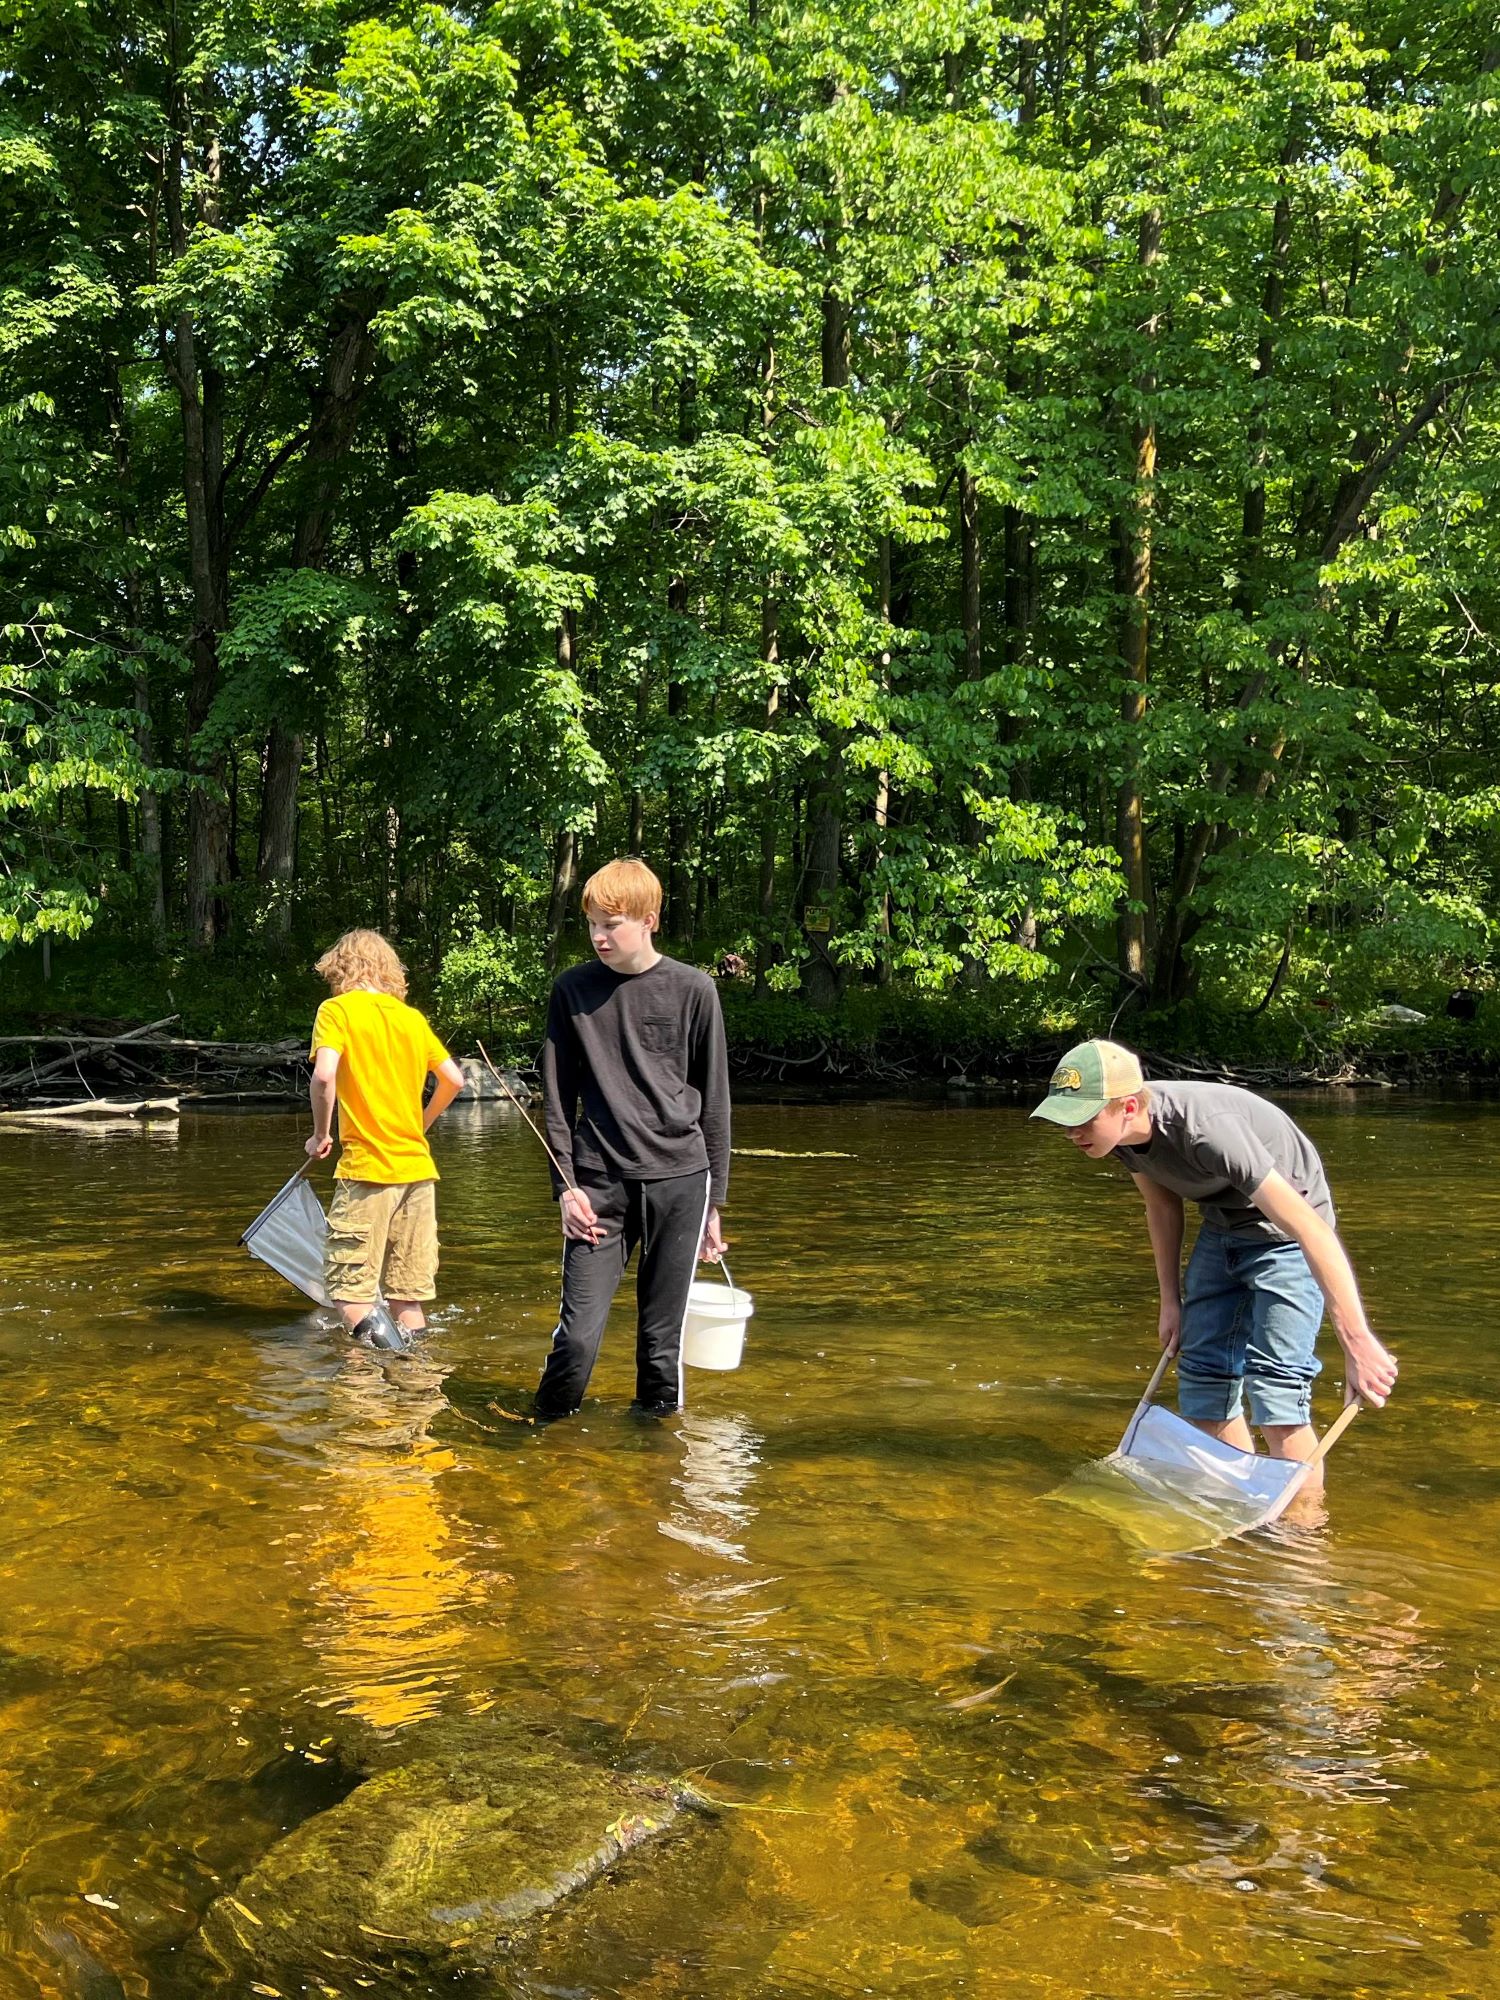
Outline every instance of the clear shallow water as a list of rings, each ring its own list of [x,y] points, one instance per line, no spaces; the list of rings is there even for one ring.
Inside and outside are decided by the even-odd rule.
[[[6,1281],[0,1301],[0,1981],[2,2000],[82,1993],[183,2000],[180,1950],[205,1908],[289,1827],[340,1795],[339,1741],[500,1710],[561,1719],[618,1763],[695,1775],[733,1810],[553,1917],[492,1992],[525,1996],[1022,1995],[1074,2000],[1500,1993],[1497,1392],[1495,1108],[1345,1095],[1293,1106],[1324,1152],[1375,1321],[1404,1360],[1398,1400],[1358,1422],[1331,1462],[1331,1523],[1155,1562],[1048,1492],[1115,1442],[1154,1355],[1152,1266],[1133,1191],[1006,1108],[744,1106],[735,1137],[746,1148],[851,1152],[853,1159],[739,1158],[730,1217],[736,1278],[757,1295],[748,1364],[733,1376],[689,1376],[690,1411],[653,1429],[632,1419],[629,1302],[623,1296],[586,1413],[537,1437],[493,1413],[533,1384],[554,1319],[558,1240],[535,1143],[508,1111],[451,1113],[440,1136],[445,1302],[420,1356],[388,1364],[353,1350],[235,1247],[235,1236],[297,1161],[302,1126],[285,1117],[186,1120],[177,1137],[0,1137]],[[371,1966],[343,1965],[315,1992],[407,1994]],[[1332,1340],[1320,1418],[1339,1407]]]

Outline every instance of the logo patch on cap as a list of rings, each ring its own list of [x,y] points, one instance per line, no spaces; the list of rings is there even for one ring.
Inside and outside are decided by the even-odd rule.
[[[1083,1089],[1083,1079],[1078,1068],[1069,1066],[1058,1070],[1052,1078],[1050,1087],[1053,1092],[1067,1091],[1074,1092]]]

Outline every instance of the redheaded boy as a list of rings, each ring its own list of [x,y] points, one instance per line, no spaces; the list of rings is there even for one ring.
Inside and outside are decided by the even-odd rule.
[[[639,1248],[636,1407],[652,1416],[668,1415],[682,1404],[681,1343],[690,1285],[700,1258],[717,1259],[725,1249],[718,1210],[726,1196],[730,1151],[730,1112],[725,1042],[716,988],[706,973],[660,954],[654,946],[663,892],[655,874],[638,860],[615,860],[585,883],[583,905],[595,958],[565,971],[553,984],[542,1066],[547,1140],[566,1177],[552,1172],[565,1242],[561,1310],[534,1406],[539,1418],[563,1417],[579,1408],[596,1359],[610,1305],[632,1251]]]

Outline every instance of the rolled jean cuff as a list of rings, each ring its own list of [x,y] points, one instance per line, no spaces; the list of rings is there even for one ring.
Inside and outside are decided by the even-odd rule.
[[[1242,1413],[1242,1389],[1249,1406],[1249,1421],[1256,1427],[1273,1426],[1298,1427],[1311,1421],[1312,1377],[1267,1378],[1263,1373],[1243,1378],[1178,1371],[1178,1410],[1186,1420],[1199,1423],[1229,1422]]]

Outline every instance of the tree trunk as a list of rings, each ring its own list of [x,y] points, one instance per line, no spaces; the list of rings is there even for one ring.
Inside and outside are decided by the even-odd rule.
[[[147,787],[140,793],[140,853],[146,876],[152,936],[159,946],[165,939],[167,925],[161,801],[156,789]],[[138,752],[144,765],[154,765],[155,753],[148,678],[144,668],[137,667],[132,675],[134,703],[137,718],[135,734]]]
[[[966,680],[976,683],[983,675],[983,651],[981,598],[982,576],[982,549],[980,533],[978,483],[961,458],[957,474],[961,580],[960,609],[963,636]],[[965,846],[977,854],[985,840],[984,820],[967,803],[962,809],[962,835]],[[961,978],[968,988],[980,988],[987,977],[983,959],[964,953]],[[966,409],[969,400],[967,385],[963,387],[961,402]],[[976,770],[971,776],[977,782],[981,774]]]
[[[118,487],[121,530],[126,546],[122,577],[133,649],[144,626],[140,576],[134,552],[137,524],[133,483],[133,466],[118,359],[110,360],[107,391]],[[139,850],[149,902],[152,940],[160,947],[166,936],[166,910],[160,796],[154,787],[146,786],[139,795]],[[155,764],[149,678],[144,664],[137,658],[131,673],[137,753],[148,769]]]
[[[882,768],[877,774],[872,818],[874,829],[872,864],[876,871],[882,866],[886,850],[886,836],[890,823],[891,792],[889,771]],[[876,921],[883,943],[876,956],[876,983],[883,988],[891,983],[893,971],[890,943],[893,932],[893,912],[890,893],[884,889],[880,895]],[[893,620],[892,542],[889,535],[881,535],[878,553],[878,608],[881,619],[889,626]]]
[[[193,620],[188,646],[191,665],[186,706],[185,764],[194,781],[190,795],[187,867],[187,910],[189,938],[200,947],[211,948],[228,922],[223,892],[229,873],[228,805],[224,792],[224,754],[205,749],[200,739],[219,691],[219,638],[227,623],[227,555],[223,510],[223,426],[221,381],[210,357],[201,353],[193,313],[182,310],[172,324],[170,344],[162,331],[163,359],[178,395],[183,453],[183,486]],[[198,221],[215,228],[219,220],[220,148],[211,128],[189,171],[186,137],[190,124],[187,90],[179,74],[172,82],[164,193],[172,257],[184,256],[190,231],[181,198],[190,180],[196,191]]]
[[[768,775],[760,809],[758,907],[760,930],[756,948],[755,991],[758,998],[768,992],[767,975],[777,953],[771,934],[774,927],[778,813],[778,790],[774,765]],[[773,677],[765,695],[765,729],[768,735],[775,731],[780,705],[780,685],[774,676],[779,664],[779,607],[776,599],[768,595],[761,602],[761,658]]]
[[[294,568],[323,569],[341,484],[375,354],[368,323],[377,301],[365,297],[344,302],[344,313],[325,358],[322,380],[314,395],[304,467],[307,484],[294,538],[292,560]],[[261,886],[274,891],[268,916],[271,930],[283,936],[290,927],[300,781],[306,747],[302,727],[280,717],[269,732],[265,754],[265,776],[257,873]]]
[[[556,835],[551,886],[546,922],[545,967],[549,973],[555,972],[570,897],[575,883],[577,842],[575,833],[570,829],[563,829]]]
[[[687,860],[689,810],[686,786],[675,770],[668,787],[668,896],[667,929],[670,937],[681,943],[690,943],[692,932],[691,876]],[[668,686],[667,711],[670,724],[676,724],[687,708],[687,690],[675,678]],[[679,599],[672,607],[685,615],[686,607]],[[673,593],[683,588],[674,582]]]
[[[876,984],[881,987],[889,986],[893,978],[891,943],[893,928],[892,902],[888,892],[881,893],[877,915],[877,926],[883,942],[876,955]],[[886,836],[890,823],[891,797],[889,773],[883,770],[878,773],[873,809],[875,860],[877,867],[884,855]]]
[[[638,758],[644,756],[648,732],[650,705],[650,667],[643,663],[637,680],[636,695],[636,753]],[[628,851],[631,858],[641,859],[644,854],[645,811],[643,790],[638,783],[632,789],[630,796],[628,842]]]
[[[808,790],[803,929],[811,954],[804,964],[801,985],[803,995],[812,1006],[825,1009],[835,1006],[843,995],[844,977],[830,950],[835,934],[841,869],[843,822],[843,762],[841,746],[836,743],[829,748]]]
[[[706,912],[706,904],[716,831],[716,801],[711,795],[704,804],[699,839],[699,864],[696,875],[693,904],[693,936],[703,936]]]
[[[1133,512],[1125,524],[1123,591],[1125,596],[1121,649],[1124,676],[1120,710],[1126,728],[1125,766],[1116,801],[1116,844],[1126,882],[1117,922],[1118,967],[1124,980],[1139,991],[1146,982],[1147,965],[1145,922],[1148,897],[1140,766],[1147,701],[1154,475],[1156,455],[1155,425],[1148,420],[1133,426],[1134,485]],[[1151,217],[1142,222],[1143,237]]]
[[[564,828],[556,836],[545,936],[545,966],[550,973],[555,970],[563,932],[568,916],[570,899],[577,881],[578,837],[572,829]],[[574,612],[563,612],[556,634],[556,656],[559,669],[566,674],[576,671],[576,629]]]
[[[291,884],[293,877],[300,774],[305,747],[303,735],[278,720],[272,727],[265,748],[257,877],[262,885]],[[291,898],[288,893],[277,897],[268,914],[270,929],[284,936],[290,924]]]
[[[1267,403],[1277,360],[1276,338],[1284,306],[1286,274],[1292,239],[1292,203],[1286,177],[1306,149],[1306,117],[1302,106],[1294,104],[1280,159],[1281,177],[1272,219],[1262,297],[1262,319],[1255,366],[1255,413],[1249,429],[1250,479],[1242,506],[1240,570],[1234,597],[1236,609],[1247,622],[1253,622],[1262,605],[1261,550],[1266,518],[1265,475],[1269,457]],[[1188,905],[1216,836],[1216,828],[1199,824],[1184,843],[1162,919],[1153,971],[1152,996],[1161,1003],[1183,999],[1189,977],[1184,948],[1196,924]],[[1305,62],[1311,58],[1312,44],[1304,38],[1297,43],[1297,61]],[[1230,780],[1227,764],[1215,774],[1217,790]]]
[[[822,757],[808,788],[806,858],[801,874],[803,915],[802,932],[808,955],[802,968],[801,993],[812,1005],[825,1008],[838,1004],[844,978],[830,950],[836,933],[843,830],[843,744],[839,731],[824,725]],[[822,300],[821,364],[823,388],[831,390],[847,388],[850,368],[850,331],[847,305],[838,291],[833,265],[836,252],[836,230],[830,224],[823,241],[830,272]]]
[[[1010,666],[1021,668],[1030,660],[1039,599],[1037,519],[1012,502],[1003,511],[1003,610],[1005,657]],[[1022,134],[1037,120],[1037,43],[1024,33],[1017,44],[1018,126]],[[1028,394],[1027,371],[1023,363],[1025,327],[1013,323],[1008,330],[1006,385],[1008,394],[1019,398]],[[1008,769],[1008,787],[1012,800],[1030,800],[1032,793],[1030,760],[1019,756]],[[1036,911],[1028,904],[1016,921],[1012,937],[1024,950],[1035,951],[1038,941]],[[1002,730],[1003,742],[1012,750],[1022,743],[1027,723],[1021,715],[1008,715]],[[1026,274],[1027,240],[1024,229],[1018,236],[1019,250],[1010,268],[1018,285]],[[1060,26],[1060,66],[1069,35],[1065,0]]]
[[[1146,926],[1149,895],[1140,772],[1147,705],[1150,632],[1150,606],[1157,444],[1153,405],[1157,384],[1154,358],[1149,358],[1136,379],[1138,413],[1132,425],[1132,497],[1121,527],[1122,630],[1120,647],[1123,672],[1124,771],[1117,791],[1115,838],[1126,884],[1117,919],[1117,964],[1123,981],[1138,994],[1145,989],[1148,967]],[[1146,302],[1142,332],[1153,343],[1159,329],[1154,273],[1161,251],[1162,218],[1160,208],[1150,207],[1139,218],[1137,260]],[[1140,56],[1146,75],[1141,87],[1144,106],[1154,125],[1160,122],[1159,85],[1154,72],[1159,55],[1154,12],[1146,10],[1140,31]]]
[[[667,931],[674,940],[689,944],[694,932],[693,882],[687,861],[691,804],[687,783],[675,767],[668,788],[668,866]],[[677,440],[679,447],[689,447],[696,439],[698,389],[696,378],[690,367],[685,369],[679,382]],[[673,618],[685,624],[689,617],[689,596],[686,575],[675,576],[668,590],[668,609]],[[675,724],[688,710],[687,690],[674,676],[667,689],[668,723]],[[672,732],[676,748],[676,728]]]
[[[983,676],[982,592],[982,554],[978,482],[964,463],[960,462],[957,481],[959,508],[961,564],[961,613],[965,659],[965,677],[972,682]]]

